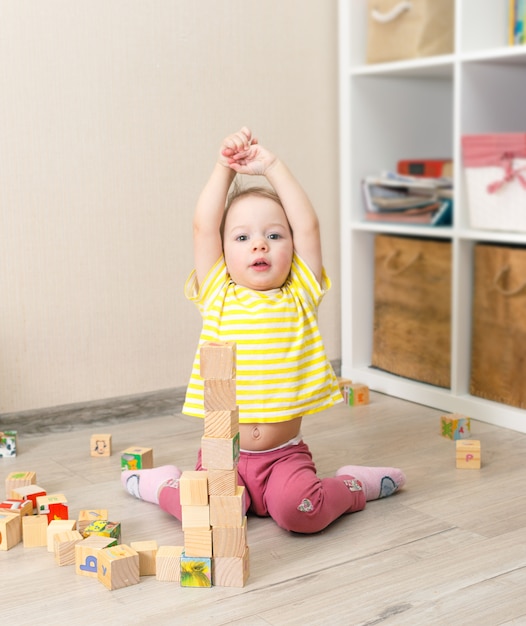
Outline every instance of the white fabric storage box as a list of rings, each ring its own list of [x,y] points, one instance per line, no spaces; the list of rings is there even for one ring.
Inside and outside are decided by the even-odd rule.
[[[471,227],[481,229],[526,232],[526,133],[507,133],[503,134],[467,135],[462,138],[463,161]]]

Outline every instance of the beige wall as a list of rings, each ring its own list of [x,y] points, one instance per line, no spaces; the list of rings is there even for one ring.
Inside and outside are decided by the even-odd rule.
[[[210,170],[222,137],[243,124],[251,125],[260,140],[284,158],[306,187],[321,216],[326,266],[335,284],[322,306],[320,318],[330,359],[340,358],[337,156],[337,81],[336,2],[315,0],[61,0],[1,2],[0,8],[0,414],[185,386],[200,327],[198,312],[183,298],[183,283],[192,266],[191,219],[194,202]]]

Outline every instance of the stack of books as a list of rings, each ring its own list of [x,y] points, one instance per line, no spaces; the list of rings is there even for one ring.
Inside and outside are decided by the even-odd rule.
[[[365,220],[372,221],[412,224],[426,224],[434,226],[449,226],[452,222],[453,200],[453,180],[449,177],[438,177],[408,176],[393,172],[385,172],[379,175],[368,176],[363,180],[362,185],[365,207]]]

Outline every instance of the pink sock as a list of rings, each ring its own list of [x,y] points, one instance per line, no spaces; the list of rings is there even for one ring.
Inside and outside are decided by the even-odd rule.
[[[344,466],[337,470],[336,476],[348,476],[353,477],[362,483],[367,501],[374,500],[392,495],[394,493],[405,484],[406,480],[404,473],[399,468],[381,467],[350,466]]]
[[[153,469],[135,470],[126,470],[121,473],[121,481],[126,490],[132,495],[139,499],[152,503],[159,504],[158,493],[160,489],[165,483],[171,479],[178,479],[182,473],[176,466],[170,465],[164,465]]]

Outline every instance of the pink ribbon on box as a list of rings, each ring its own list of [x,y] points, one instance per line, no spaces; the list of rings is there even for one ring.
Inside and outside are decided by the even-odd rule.
[[[511,182],[516,178],[521,184],[526,191],[526,179],[520,172],[526,169],[526,167],[519,168],[514,170],[513,167],[513,153],[504,153],[502,156],[504,175],[502,179],[489,184],[486,189],[490,193],[494,193],[504,186],[507,183]]]

